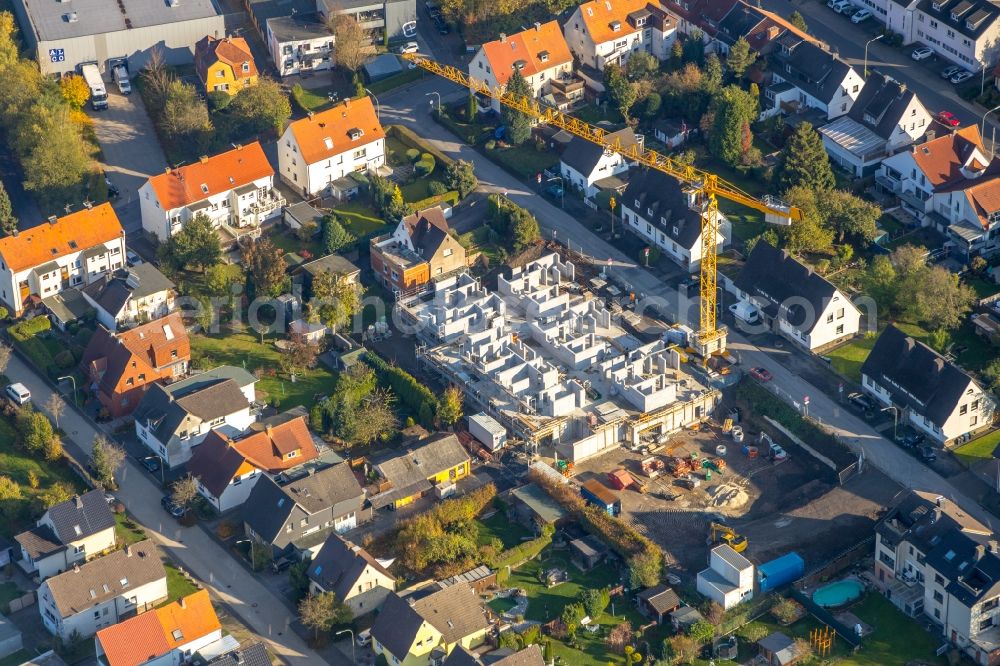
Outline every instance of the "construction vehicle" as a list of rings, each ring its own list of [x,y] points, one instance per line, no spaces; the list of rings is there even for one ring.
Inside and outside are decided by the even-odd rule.
[[[713,521],[710,525],[710,534],[707,543],[709,545],[725,543],[738,553],[745,551],[748,545],[748,540],[745,536],[737,534],[731,527]]]
[[[701,207],[702,260],[700,266],[699,301],[699,327],[693,350],[707,362],[712,355],[724,353],[727,330],[717,325],[717,250],[716,241],[719,229],[718,199],[722,198],[764,213],[766,222],[786,226],[803,218],[800,210],[770,196],[758,199],[712,173],[676,162],[670,157],[639,145],[623,146],[619,138],[609,138],[611,131],[585,122],[554,108],[541,105],[535,100],[473,78],[460,69],[433,61],[418,53],[403,53],[401,57],[421,68],[468,89],[473,93],[493,99],[534,119],[622,155],[627,160],[665,173],[692,189]]]

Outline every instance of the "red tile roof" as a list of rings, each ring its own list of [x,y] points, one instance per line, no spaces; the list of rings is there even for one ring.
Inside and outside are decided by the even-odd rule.
[[[229,37],[218,39],[209,35],[198,41],[195,47],[195,64],[196,72],[202,82],[206,82],[208,69],[213,64],[220,62],[230,66],[236,79],[242,79],[250,77],[256,77],[258,73],[251,50],[246,40],[241,37]],[[245,72],[241,69],[244,63],[249,63],[249,71]]]
[[[195,163],[174,169],[169,169],[163,174],[151,177],[149,181],[163,209],[167,211],[179,208],[204,200],[209,197],[246,185],[264,177],[273,176],[274,172],[259,142],[254,142],[211,157],[204,157]]]
[[[153,368],[159,368],[181,359],[190,358],[190,341],[180,313],[174,312],[161,318],[117,334],[118,339],[129,351],[147,361]],[[171,352],[177,351],[176,359]]]
[[[367,96],[355,99],[349,99],[325,111],[291,123],[289,128],[303,158],[307,164],[313,164],[319,161],[363,146],[385,137],[385,133],[379,121],[371,98]],[[351,137],[352,130],[360,130],[361,134],[355,138]]]
[[[966,179],[960,170],[966,165],[977,150],[985,156],[985,152],[977,124],[973,124],[954,132],[912,147],[913,159],[931,185],[936,188]]]
[[[554,20],[501,39],[483,44],[484,53],[499,84],[505,86],[514,70],[515,64],[521,63],[520,70],[523,77],[528,77],[557,66],[572,62],[572,56],[558,22]],[[541,60],[544,53],[545,61]]]
[[[232,446],[244,456],[250,463],[263,470],[274,473],[297,466],[317,457],[318,453],[309,430],[304,415],[255,433],[232,442]],[[298,455],[288,459],[288,454],[298,450]]]
[[[86,208],[59,218],[53,223],[46,223],[21,231],[17,234],[0,238],[0,255],[12,271],[16,272],[39,266],[63,256],[84,250],[121,237],[124,233],[116,213],[108,202],[90,208]]]

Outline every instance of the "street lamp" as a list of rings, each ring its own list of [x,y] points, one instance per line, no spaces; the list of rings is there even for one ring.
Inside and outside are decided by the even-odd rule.
[[[547,183],[557,179],[560,181],[561,205],[560,207],[564,209],[565,197],[565,189],[564,180],[561,175],[557,175],[547,179]]]
[[[981,129],[980,136],[985,137],[985,118],[995,111],[1000,109],[1000,104],[983,114],[981,122]],[[995,144],[991,152],[995,152]]]
[[[348,633],[351,639],[352,655],[352,663],[357,664],[356,658],[355,647],[355,640],[353,631],[350,629],[345,629],[340,631],[336,632],[335,637],[337,637],[343,634]]]
[[[868,49],[870,44],[883,38],[885,35],[884,33],[878,35],[870,40],[866,41],[864,52],[864,59],[863,78],[867,79],[868,74],[867,70],[868,56]]]
[[[442,104],[441,99],[440,93],[436,91],[426,92],[424,96],[429,96],[433,95],[437,97],[437,109],[438,117],[441,117]],[[429,100],[431,105],[433,109],[434,100]]]
[[[380,105],[377,96],[368,89],[364,88],[365,92],[366,92],[375,100],[376,106],[376,115],[380,120]]]
[[[71,381],[73,386],[74,398],[74,405],[79,407],[75,377],[71,376],[61,376],[56,379],[60,382],[67,379]]]
[[[884,412],[892,409],[894,416],[893,441],[895,442],[897,438],[898,409],[899,408],[893,405],[884,408],[879,411]]]

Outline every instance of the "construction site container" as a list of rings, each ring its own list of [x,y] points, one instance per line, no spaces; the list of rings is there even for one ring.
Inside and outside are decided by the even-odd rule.
[[[595,479],[590,479],[583,484],[581,488],[581,497],[588,502],[602,509],[612,516],[617,516],[620,512],[620,502],[616,494],[605,486]]]
[[[625,490],[636,482],[627,470],[619,468],[608,473],[608,480],[612,487],[618,490]]]
[[[483,412],[468,416],[468,423],[469,431],[475,438],[486,446],[489,450],[494,452],[500,450],[506,444],[507,438],[507,431],[501,424]]]
[[[760,593],[764,593],[793,582],[804,575],[805,561],[794,551],[761,565],[757,569],[757,580]]]

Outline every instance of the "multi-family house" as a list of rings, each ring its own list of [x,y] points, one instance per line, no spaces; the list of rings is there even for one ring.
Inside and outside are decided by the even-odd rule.
[[[407,505],[438,486],[455,483],[470,474],[471,457],[453,433],[436,437],[406,452],[375,465],[375,469],[388,485],[387,489],[369,499],[374,509],[390,506],[395,509]]]
[[[868,78],[848,114],[820,128],[824,146],[832,162],[856,177],[872,175],[883,160],[914,142],[926,132],[932,118],[917,96],[903,84],[877,72],[870,72]]]
[[[630,165],[620,152],[606,149],[599,144],[574,136],[566,146],[560,157],[560,170],[564,187],[571,187],[581,190],[586,197],[592,197],[602,191],[612,190],[619,191],[626,186],[627,180],[621,176],[627,173]],[[642,146],[631,128],[626,128],[606,136],[606,140],[610,142],[617,141],[623,149]]]
[[[105,499],[104,493],[99,490],[93,490],[52,506],[39,518],[35,527],[13,537],[21,549],[21,557],[17,564],[27,573],[42,580],[63,572],[76,565],[114,548],[116,543],[114,516]]]
[[[767,118],[786,111],[800,111],[808,108],[816,109],[825,114],[827,120],[833,120],[848,113],[859,96],[865,83],[861,75],[845,61],[816,43],[802,39],[796,35],[790,34],[778,39],[778,47],[772,53],[770,70],[773,82],[763,90],[761,117]]]
[[[892,603],[908,615],[932,621],[945,639],[966,653],[977,665],[994,666],[1000,663],[1000,556],[995,535],[991,529],[970,516],[952,501],[934,493],[911,491],[878,523],[875,533],[874,577],[877,585]]]
[[[173,310],[175,299],[174,284],[150,263],[141,263],[103,276],[80,290],[84,300],[94,308],[97,321],[110,331],[162,317]]]
[[[609,63],[623,65],[631,54],[643,50],[652,54],[659,60],[666,60],[670,55],[673,43],[677,37],[680,19],[663,4],[655,0],[590,0],[578,6],[563,26],[565,38],[571,51],[582,65],[601,71]]]
[[[918,42],[932,48],[937,55],[966,69],[975,72],[996,63],[1000,41],[1000,7],[988,0],[915,0],[906,5],[910,32],[908,36],[912,42]]]
[[[327,70],[334,66],[334,37],[328,27],[314,12],[310,14],[297,14],[266,19],[264,39],[271,57],[282,77]]]
[[[658,248],[672,260],[693,273],[699,270],[702,257],[702,213],[696,192],[671,176],[654,169],[638,169],[632,173],[620,202],[621,218],[623,226]],[[719,213],[719,229],[715,243],[717,252],[727,245],[731,236],[731,226],[727,218]]]
[[[256,418],[251,408],[255,400],[256,377],[239,367],[223,366],[168,385],[153,385],[145,394],[133,414],[137,438],[170,469],[185,463],[191,458],[193,450],[202,443],[210,431],[218,431],[228,436],[235,436],[246,431]]]
[[[177,666],[190,660],[193,655],[223,638],[221,624],[214,610],[207,590],[203,589],[148,612],[141,614],[100,630],[96,633],[95,646],[98,661],[109,666]]]
[[[416,34],[416,0],[315,0],[315,9],[326,21],[336,14],[345,14],[354,18],[369,35],[373,44],[382,44],[388,41],[413,38]]]
[[[38,590],[38,608],[43,624],[48,631],[65,641],[75,635],[81,638],[89,638],[102,628],[113,625],[130,616],[150,610],[168,597],[165,569],[159,552],[151,540],[144,540],[90,561],[43,581]]]
[[[470,78],[484,83],[492,89],[504,89],[515,70],[519,72],[527,84],[534,99],[541,99],[544,95],[562,91],[554,87],[556,81],[572,81],[573,58],[558,22],[554,20],[544,24],[536,23],[532,27],[512,35],[500,34],[500,39],[483,44],[469,63],[468,70]],[[493,110],[499,112],[502,106],[497,98],[491,97],[487,102]],[[577,100],[583,97],[582,87],[574,88]],[[574,101],[567,99],[567,103]]]
[[[144,230],[165,242],[198,215],[207,216],[215,228],[223,228],[233,237],[256,231],[264,221],[280,216],[284,199],[274,187],[274,172],[259,142],[256,141],[181,167],[169,169],[164,173],[150,178],[139,189],[140,210]]]
[[[466,250],[450,233],[448,222],[441,208],[437,206],[411,214],[401,219],[392,233],[372,238],[370,242],[370,259],[372,268],[381,283],[387,288],[396,291],[405,291],[417,288],[467,266]]]
[[[789,38],[798,41],[802,40],[820,44],[818,40],[796,27],[780,16],[742,0],[735,3],[718,24],[718,28],[714,35],[715,43],[721,53],[728,54],[729,48],[741,38],[746,40],[752,50],[763,56],[771,55],[778,43]]]
[[[199,492],[221,513],[242,505],[246,502],[259,478],[264,474],[276,475],[289,472],[317,459],[317,449],[304,416],[296,416],[235,439],[218,430],[213,430],[195,450],[187,465],[188,472],[197,479]]]
[[[484,642],[489,624],[479,597],[467,583],[462,582],[436,591],[425,590],[411,592],[405,597],[393,593],[389,594],[371,629],[372,643],[375,654],[384,656],[387,661],[397,666],[426,666],[432,663],[441,663],[456,647],[475,648]]]
[[[381,608],[387,596],[395,591],[395,578],[384,565],[374,558],[364,549],[335,534],[331,534],[309,566],[307,573],[310,582],[309,591],[314,594],[333,592],[339,601],[345,603],[356,617],[377,611]]]
[[[710,550],[709,567],[697,573],[697,592],[718,603],[727,610],[742,602],[752,598],[754,589],[754,565],[742,555],[725,543]]]
[[[895,410],[898,421],[907,423],[937,443],[946,444],[963,440],[969,435],[990,426],[995,408],[994,401],[970,375],[926,345],[915,340],[893,325],[889,325],[880,335],[861,368],[863,388],[881,403]]]
[[[279,176],[291,187],[307,196],[323,193],[333,194],[348,187],[356,188],[356,183],[348,177],[355,172],[374,172],[385,165],[385,135],[370,97],[349,99],[324,111],[290,123],[278,141]],[[337,183],[346,178],[352,182],[347,185]]]
[[[247,41],[241,37],[229,37],[219,38],[209,35],[196,42],[194,58],[196,74],[208,92],[224,92],[230,95],[235,95],[245,88],[256,85],[258,78],[258,72],[254,59]]]
[[[779,250],[762,239],[753,249],[740,272],[727,288],[742,302],[748,303],[756,310],[766,326],[810,351],[814,351],[855,336],[860,331],[861,313],[845,294],[824,278],[783,250]]]
[[[163,380],[175,380],[186,374],[191,357],[190,342],[180,314],[175,312],[164,317],[130,329],[114,333],[99,325],[83,354],[81,365],[88,382],[88,388],[96,394],[102,405],[111,417],[116,418],[129,414],[135,409],[150,386]]]
[[[40,300],[68,289],[81,287],[101,279],[106,273],[125,267],[125,234],[114,210],[108,202],[59,217],[50,217],[47,223],[19,231],[0,239],[0,301],[14,317],[20,316],[32,299]]]
[[[275,553],[285,554],[291,552],[315,554],[330,533],[345,533],[368,519],[368,512],[363,508],[365,493],[348,464],[342,463],[315,472],[281,487],[267,475],[258,479],[244,505],[244,526],[246,534],[264,547],[271,547]]]

